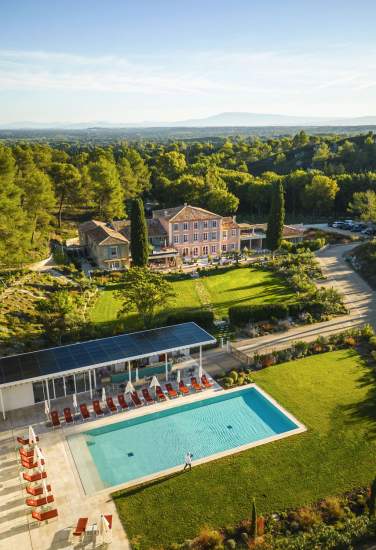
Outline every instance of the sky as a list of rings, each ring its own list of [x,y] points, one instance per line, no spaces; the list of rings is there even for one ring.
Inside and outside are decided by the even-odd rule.
[[[0,125],[22,121],[45,122],[84,122],[103,121],[116,123],[152,121],[170,122],[213,115],[221,112],[236,111],[306,116],[355,116],[376,115],[376,4],[375,0],[199,0],[65,0],[60,2],[48,0],[15,0],[2,3],[0,30]]]

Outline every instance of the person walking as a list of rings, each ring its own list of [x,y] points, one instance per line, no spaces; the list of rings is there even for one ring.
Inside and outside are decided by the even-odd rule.
[[[185,464],[183,470],[184,472],[186,469],[191,470],[192,466],[192,457],[193,455],[189,452],[187,452],[185,456]]]

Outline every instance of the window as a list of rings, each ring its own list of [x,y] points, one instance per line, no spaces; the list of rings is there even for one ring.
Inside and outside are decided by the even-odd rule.
[[[110,249],[110,256],[111,258],[115,258],[118,257],[118,247],[116,246],[111,246]]]
[[[211,234],[211,238],[212,240],[216,240],[217,238],[217,232],[212,232]]]
[[[208,240],[208,233],[203,233],[203,240],[206,241]]]
[[[226,240],[227,240],[228,236],[228,234],[227,230],[224,230],[223,233],[223,239]]]
[[[189,248],[184,248],[183,251],[183,256],[189,256]]]
[[[222,251],[225,252],[227,251],[227,244],[223,244],[222,247]]]
[[[215,228],[217,227],[217,222],[218,221],[214,220],[212,222],[212,227]]]
[[[193,256],[198,256],[199,254],[199,250],[196,246],[193,250]]]
[[[206,228],[208,228],[208,221],[204,221],[203,223],[203,227]]]
[[[193,229],[198,229],[198,222],[194,222],[193,227],[195,228]]]
[[[198,241],[198,233],[194,233],[193,238],[194,241]]]
[[[208,253],[208,245],[207,247],[206,245],[202,247],[202,249],[203,255],[207,255]]]
[[[173,231],[178,231],[179,227],[179,225],[177,224],[173,224]]]
[[[217,249],[216,245],[212,245],[211,248],[211,253],[216,253],[216,247]]]
[[[235,250],[235,245],[233,242],[231,245],[231,250]]]
[[[183,230],[188,230],[188,224],[189,223],[185,222],[183,224]]]
[[[109,262],[109,267],[111,270],[115,270],[120,268],[120,262],[118,261],[112,261],[114,262]]]
[[[189,235],[185,234],[183,236],[183,242],[188,242],[188,236]]]
[[[179,243],[179,237],[178,235],[174,235],[174,238],[173,236],[174,243]]]
[[[237,234],[237,230],[236,229],[232,229],[232,233],[231,231],[232,236],[236,236]]]

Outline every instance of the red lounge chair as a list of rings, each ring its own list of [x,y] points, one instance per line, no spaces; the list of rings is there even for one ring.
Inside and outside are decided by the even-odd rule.
[[[24,446],[30,445],[29,444],[29,438],[25,438],[18,436],[17,438],[17,442]],[[36,440],[37,441],[39,441],[39,437],[37,435]]]
[[[150,394],[148,389],[147,388],[143,388],[145,389],[142,389],[142,394],[145,400],[148,404],[151,404],[155,402],[151,395]]]
[[[58,413],[57,411],[51,411],[51,413],[50,414],[53,428],[56,427],[60,427],[61,425]]]
[[[65,421],[67,424],[72,423],[74,423],[74,419],[71,413],[71,409],[68,407],[63,409]]]
[[[31,482],[39,481],[43,478],[47,478],[47,473],[44,471],[42,474],[41,472],[29,473],[23,472],[23,479],[28,482],[33,483]]]
[[[170,398],[174,398],[178,396],[177,392],[173,388],[171,384],[172,383],[166,383],[165,386],[167,391]]]
[[[73,536],[75,536],[82,537],[84,534],[85,533],[88,521],[88,518],[79,518],[75,529],[73,532]]]
[[[80,404],[79,406],[82,418],[85,420],[90,418],[90,414],[87,408],[87,405],[85,404]]]
[[[196,378],[194,377],[192,377],[191,380],[191,384],[195,391],[197,392],[202,391],[202,386],[199,384],[198,383]]]
[[[40,495],[43,494],[44,489],[42,485],[35,486],[31,485],[26,487],[26,492],[30,495],[35,497]],[[47,485],[47,491],[50,492],[51,492],[51,485]]]
[[[142,406],[142,403],[136,391],[131,393],[131,398],[135,406],[138,407]]]
[[[27,451],[24,448],[20,447],[19,450],[20,458],[21,456],[23,460],[26,459],[33,458],[34,456],[34,450],[33,448]]]
[[[127,410],[129,407],[126,401],[125,402],[124,394],[118,394],[118,397],[117,395],[119,406],[120,406],[122,410]]]
[[[109,529],[112,529],[112,517],[114,516],[110,515],[104,515],[104,516],[106,519],[108,523]]]
[[[44,506],[53,502],[54,502],[54,498],[53,495],[47,495],[49,496],[45,496],[38,499],[34,498],[26,498],[25,502],[27,506],[36,507]]]
[[[180,381],[179,384],[179,389],[180,393],[186,395],[190,393],[189,388],[185,385],[183,381]]]
[[[209,382],[209,381],[206,375],[204,375],[201,377],[201,381],[203,385],[205,388],[209,388],[213,386],[213,384]]]
[[[25,460],[22,460],[21,464],[23,468],[30,469],[34,469],[38,467],[38,462],[34,462]],[[42,458],[41,463],[43,466],[45,462]]]
[[[93,403],[93,408],[96,415],[97,416],[105,415],[104,414],[104,412],[101,407],[100,404],[99,400],[93,400],[92,405]]]
[[[156,394],[158,400],[165,401],[167,399],[160,386],[156,386],[155,388]]]
[[[106,399],[107,406],[111,413],[116,413],[117,411],[117,407],[115,405],[111,396],[107,396]]]
[[[50,509],[52,510],[42,511],[33,511],[32,514],[32,518],[35,519],[40,522],[45,521],[47,521],[58,516],[58,514],[57,509]]]

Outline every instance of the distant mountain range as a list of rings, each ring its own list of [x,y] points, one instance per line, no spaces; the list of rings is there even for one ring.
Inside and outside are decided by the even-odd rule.
[[[3,124],[0,123],[0,129],[8,130],[23,129],[42,129],[80,130],[100,128],[156,128],[197,127],[201,128],[206,127],[225,127],[290,126],[369,126],[376,125],[376,116],[348,117],[325,117],[295,116],[275,114],[266,114],[243,112],[226,112],[203,118],[191,119],[173,122],[154,122],[146,121],[138,123],[114,123],[103,121],[84,122],[80,123],[58,122],[45,123],[28,121]]]

